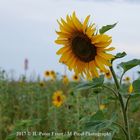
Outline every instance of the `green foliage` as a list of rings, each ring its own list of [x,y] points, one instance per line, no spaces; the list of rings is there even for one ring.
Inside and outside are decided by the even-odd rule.
[[[131,112],[135,113],[138,112],[140,104],[139,99],[140,101],[140,79],[136,79],[138,80],[133,81],[133,91],[131,95],[130,93],[131,99],[131,104],[132,104],[131,108]]]
[[[116,57],[111,60],[114,61],[114,60],[122,58],[126,56],[127,55],[126,52],[121,52],[123,53],[118,53],[114,56]]]
[[[138,80],[133,81],[133,89],[135,93],[139,93],[140,96],[140,79],[136,79]]]
[[[118,24],[116,22],[115,24],[103,26],[100,30],[99,28],[99,33],[102,34],[103,34],[109,30],[113,28]]]
[[[115,113],[110,120],[106,120],[102,111],[98,110],[100,111],[96,112],[96,114],[91,117],[90,121],[85,124],[85,128],[83,128],[87,131],[96,132],[101,132],[101,131],[109,129],[109,128],[112,124],[112,123],[116,121],[117,118]]]
[[[133,68],[139,65],[140,65],[140,59],[135,59],[125,62],[121,62],[119,65],[123,68],[124,72],[124,73]]]
[[[104,120],[105,118],[105,117],[102,111],[100,110],[96,112],[96,115],[95,113],[92,117],[91,115],[90,121],[97,120]]]
[[[88,82],[80,82],[82,84],[70,82],[66,87],[60,80],[54,81],[44,81],[44,86],[42,87],[39,85],[40,81],[31,82],[23,81],[9,81],[5,79],[0,80],[0,140],[16,140],[20,139],[35,140],[44,140],[63,139],[67,140],[72,139],[78,140],[77,136],[52,136],[54,137],[30,136],[31,137],[25,136],[17,137],[17,132],[35,132],[33,131],[42,132],[50,132],[54,131],[63,132],[72,131],[81,132],[85,131],[94,132],[111,132],[111,136],[99,138],[101,140],[121,139],[123,136],[121,129],[113,123],[116,122],[123,124],[121,116],[111,115],[115,112],[120,113],[119,105],[116,99],[109,89],[103,88],[103,84],[111,88],[115,87],[113,83],[107,83],[104,81],[104,77],[103,75],[98,78],[94,78],[94,79]],[[137,117],[139,114],[139,105],[140,107],[139,98],[140,100],[139,91],[139,79],[133,82],[134,89],[136,89],[134,93],[130,94],[131,95],[130,102],[130,115],[134,118],[135,127],[130,131],[134,134],[134,139],[139,135],[138,130],[139,124],[135,123],[140,121],[139,117]],[[61,89],[65,93],[66,99],[65,103],[59,108],[54,107],[52,103],[52,98],[53,92]],[[96,137],[93,136],[89,137],[78,137],[82,139],[92,140]],[[98,107],[103,104],[107,107],[101,111]],[[124,86],[122,90],[127,91],[128,86]],[[78,90],[72,90],[73,88]],[[92,88],[92,90],[89,89]],[[135,131],[136,129],[137,133]]]
[[[103,85],[104,80],[104,76],[102,75],[98,78],[93,78],[93,80],[92,81],[88,81],[78,85],[79,86],[76,86],[75,90],[82,90],[95,88],[100,87]]]

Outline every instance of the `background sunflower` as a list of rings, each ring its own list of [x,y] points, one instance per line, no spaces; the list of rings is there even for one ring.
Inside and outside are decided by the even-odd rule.
[[[55,92],[54,93],[52,99],[54,100],[52,102],[54,106],[59,107],[64,103],[65,96],[64,96],[62,91],[59,90]]]
[[[80,79],[79,75],[75,74],[72,76],[73,81],[77,82],[81,80]]]

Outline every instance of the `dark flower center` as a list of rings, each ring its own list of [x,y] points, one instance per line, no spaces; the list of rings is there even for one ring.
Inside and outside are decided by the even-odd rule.
[[[75,55],[82,61],[87,62],[89,62],[95,59],[96,53],[96,48],[92,43],[91,45],[91,40],[85,35],[79,35],[75,36],[72,40],[72,50]]]
[[[46,75],[49,75],[49,72],[46,72]]]
[[[40,86],[43,87],[45,85],[42,83],[40,83]]]
[[[126,79],[126,81],[129,81],[130,80],[128,76]]]
[[[78,77],[76,76],[74,76],[74,79],[78,79]]]
[[[108,72],[105,74],[108,76],[110,76],[110,73]]]
[[[54,71],[51,71],[51,74],[54,75],[55,74]]]
[[[61,101],[61,97],[59,95],[57,98],[58,103],[59,102]]]

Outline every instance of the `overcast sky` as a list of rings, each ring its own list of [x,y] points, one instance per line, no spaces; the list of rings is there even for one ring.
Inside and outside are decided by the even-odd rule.
[[[122,51],[126,51],[128,55],[125,60],[133,58],[140,58],[140,48],[139,44],[140,36],[140,15],[139,17],[140,9],[140,3],[135,0],[117,0],[98,0],[98,2],[95,0],[0,0],[0,67],[8,71],[14,69],[18,75],[24,72],[23,65],[25,57],[29,59],[29,73],[33,71],[41,74],[47,69],[54,69],[59,72],[63,71],[63,66],[58,63],[59,59],[59,56],[56,56],[56,51],[61,47],[54,43],[56,36],[55,30],[59,29],[56,20],[66,16],[66,14],[70,14],[74,11],[76,11],[78,17],[82,20],[89,14],[91,15],[91,21],[95,22],[98,26],[99,29],[102,25],[111,24],[118,22],[118,24],[113,30],[108,32],[108,34],[113,36],[113,41],[112,46],[117,47],[115,52]]]

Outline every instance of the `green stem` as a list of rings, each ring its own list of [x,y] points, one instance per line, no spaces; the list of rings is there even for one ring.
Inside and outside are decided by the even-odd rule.
[[[117,99],[118,97],[118,96],[116,92],[114,91],[115,90],[105,85],[103,85],[103,87],[110,90],[116,97]]]
[[[116,86],[119,91],[120,87],[118,80],[114,71],[113,67],[111,65],[110,69],[112,73]]]
[[[79,132],[79,119],[80,115],[79,104],[79,91],[77,94],[76,103],[77,113],[78,117],[77,124],[77,129]]]
[[[127,111],[128,107],[128,105],[131,95],[129,95],[126,102],[125,111]]]
[[[119,124],[115,122],[112,123],[120,127],[124,133],[126,136],[127,134],[127,133],[125,129]]]
[[[122,79],[125,73],[126,72],[123,72],[120,78],[120,86],[122,83]]]
[[[115,83],[117,90],[118,98],[121,106],[123,118],[124,120],[124,126],[126,132],[128,132],[124,134],[126,134],[126,140],[131,140],[130,136],[129,127],[128,119],[127,114],[127,110],[126,112],[124,103],[123,98],[119,91],[120,87],[120,85],[117,78],[113,68],[111,65],[110,70],[112,73]]]
[[[100,109],[100,98],[98,93],[97,95],[97,99],[98,109]]]
[[[55,133],[57,133],[57,108],[55,106],[54,113],[55,117],[54,115],[55,119],[54,121],[56,122],[54,122],[55,124]]]

